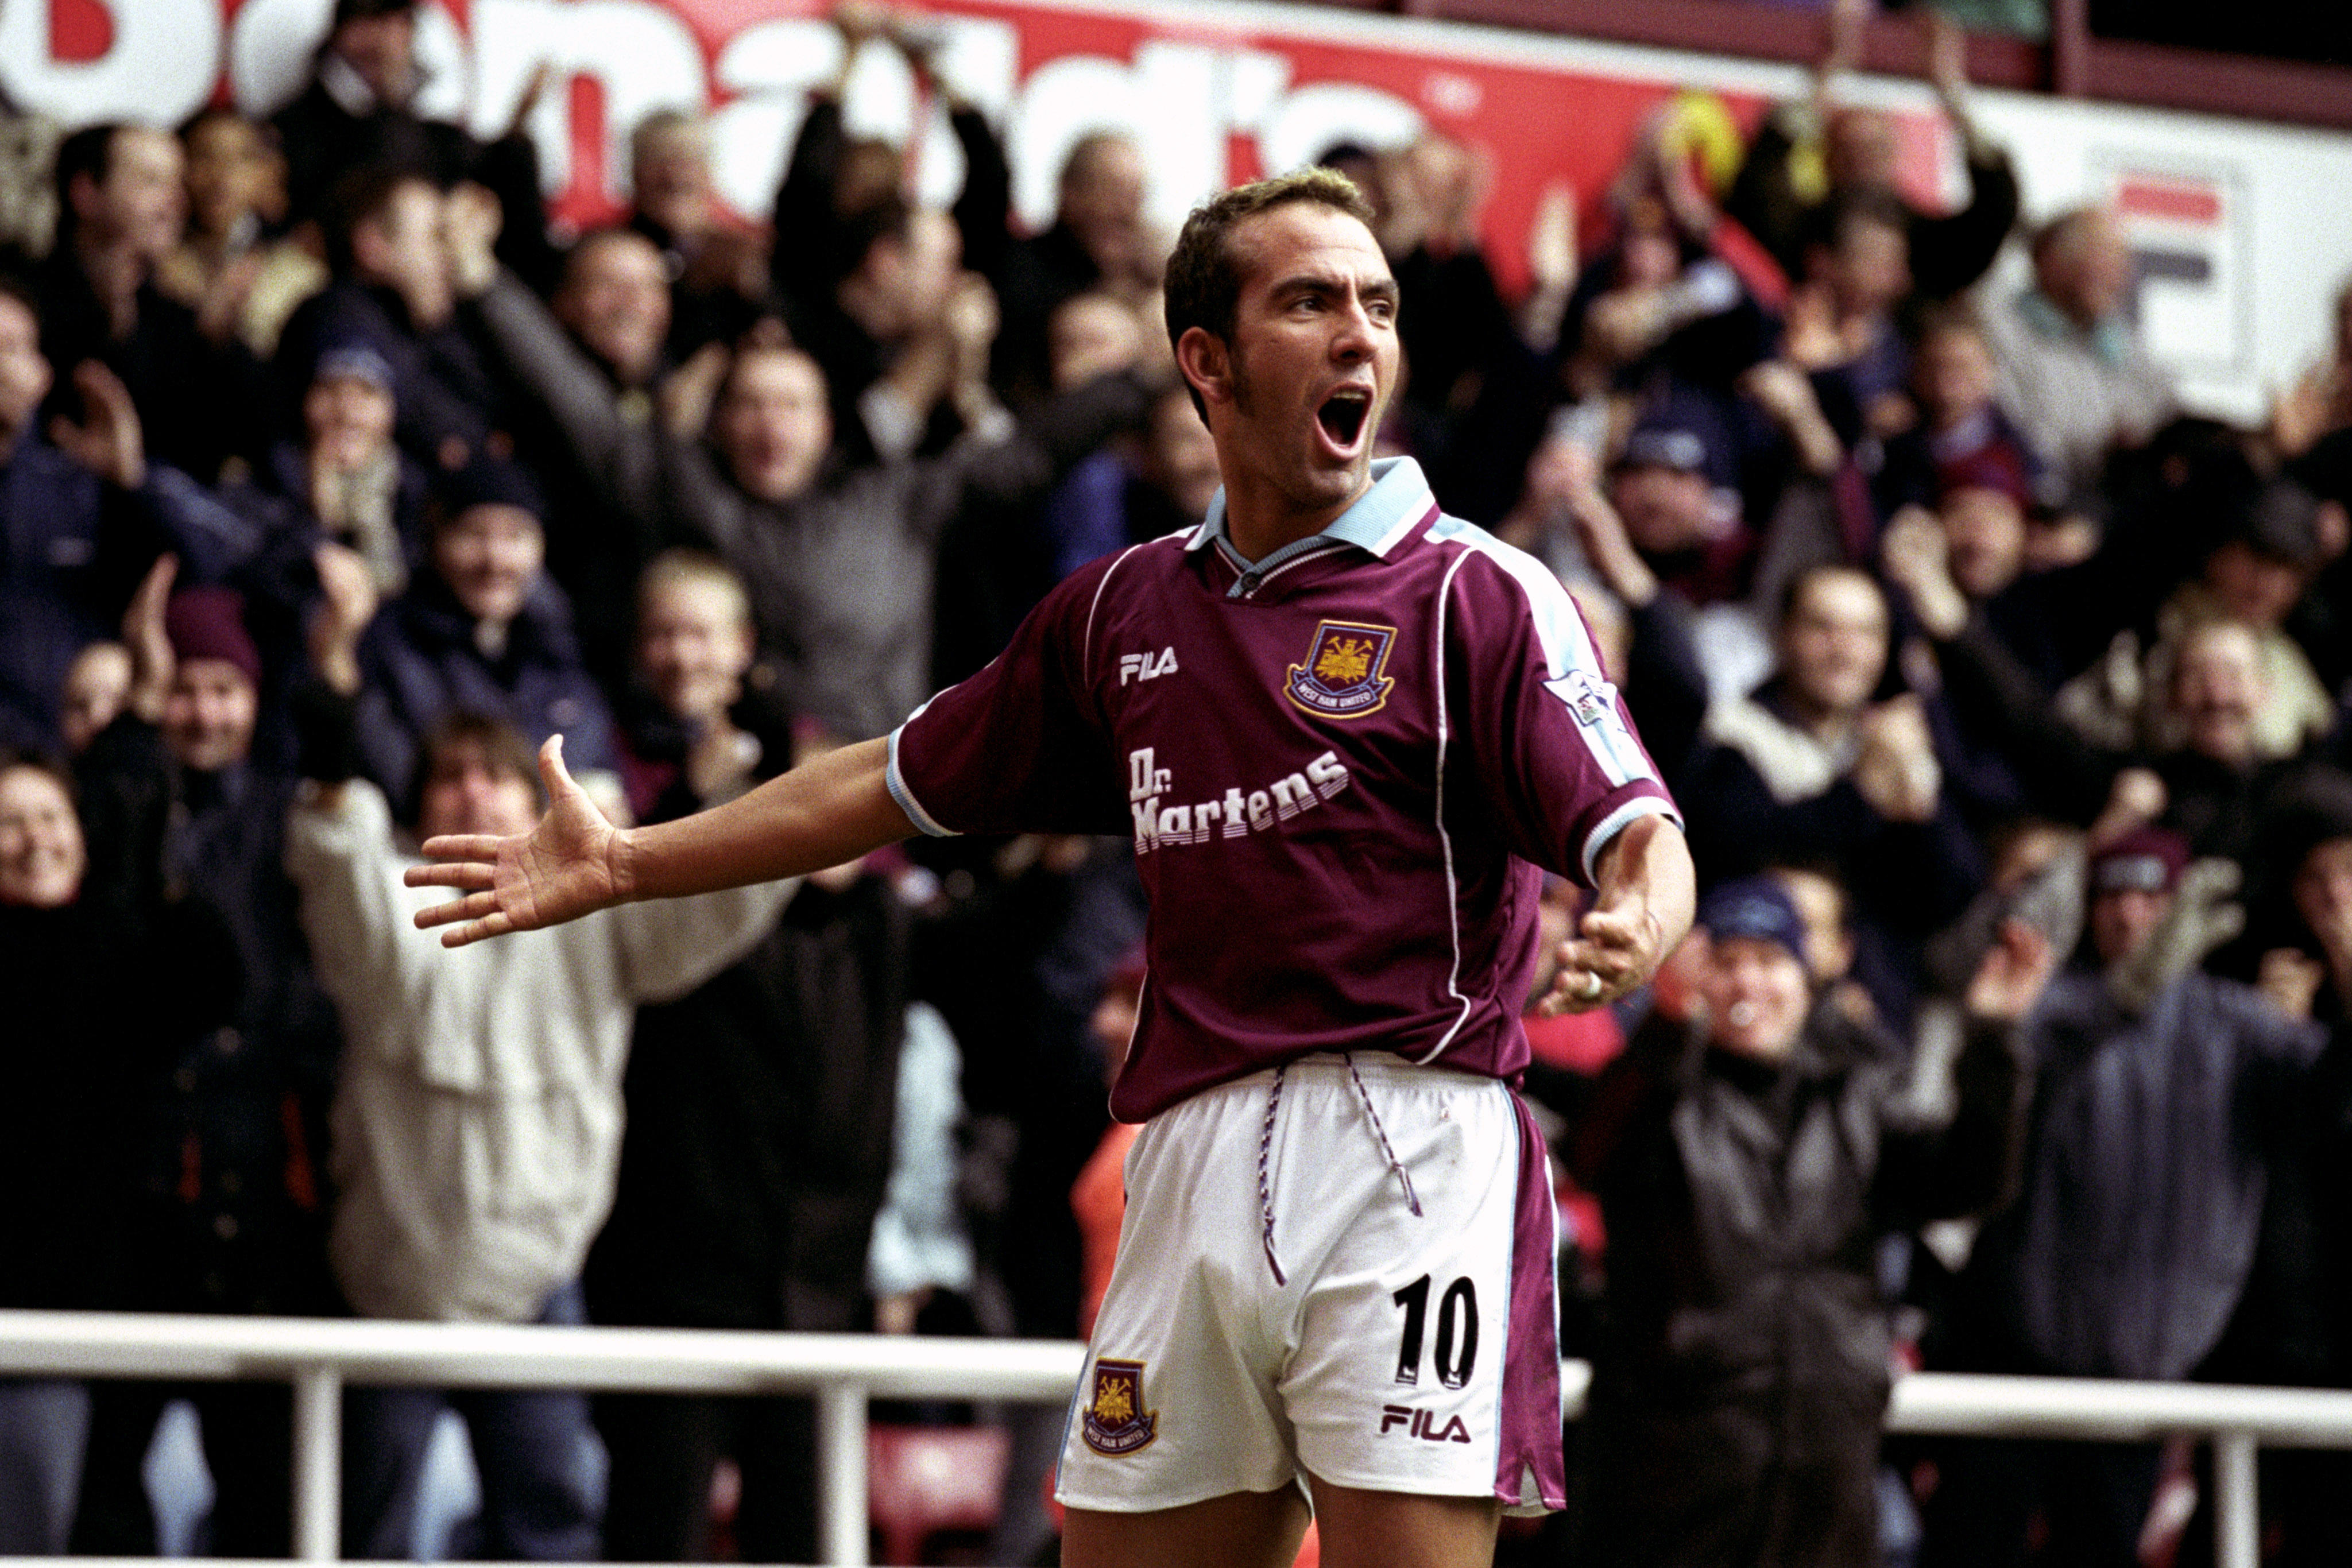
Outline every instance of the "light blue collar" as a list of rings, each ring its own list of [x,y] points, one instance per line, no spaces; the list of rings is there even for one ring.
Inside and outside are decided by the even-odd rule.
[[[1251,566],[1262,572],[1305,550],[1335,541],[1352,545],[1383,559],[1428,513],[1435,499],[1417,462],[1409,456],[1374,460],[1370,471],[1374,482],[1363,495],[1319,534],[1288,543]],[[1225,526],[1225,492],[1221,486],[1210,504],[1204,521],[1196,528],[1184,548],[1190,552],[1221,539],[1233,549]]]

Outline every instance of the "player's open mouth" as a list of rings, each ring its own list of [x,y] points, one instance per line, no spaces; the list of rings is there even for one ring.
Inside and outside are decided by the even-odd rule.
[[[1371,397],[1369,391],[1360,388],[1344,388],[1335,392],[1320,405],[1317,413],[1318,421],[1334,446],[1341,453],[1352,453],[1362,433],[1371,407]]]

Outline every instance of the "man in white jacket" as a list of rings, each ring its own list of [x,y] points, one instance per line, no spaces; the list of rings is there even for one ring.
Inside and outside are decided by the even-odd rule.
[[[287,854],[323,985],[341,1010],[348,1043],[333,1109],[335,1204],[330,1247],[337,1278],[352,1308],[365,1317],[508,1322],[582,1322],[578,1271],[611,1203],[623,1126],[622,1076],[635,1007],[681,997],[740,957],[770,926],[796,883],[771,883],[671,904],[629,905],[517,941],[450,956],[410,923],[433,894],[403,887],[403,871],[419,862],[396,841],[388,803],[373,784],[358,779],[309,784],[290,820]],[[482,1480],[485,1554],[509,1559],[583,1560],[595,1557],[601,1511],[585,1396],[574,1392],[360,1389],[353,1397],[344,1550],[349,1556],[410,1557],[419,1476],[437,1412],[453,1404],[469,1423]],[[459,715],[427,737],[419,815],[423,833],[525,831],[541,809],[529,743],[499,721]]]

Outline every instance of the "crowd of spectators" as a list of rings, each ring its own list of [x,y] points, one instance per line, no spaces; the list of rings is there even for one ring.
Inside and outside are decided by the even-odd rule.
[[[12,1010],[0,1161],[14,1181],[0,1305],[494,1322],[1073,1335],[1090,1315],[1119,1200],[1103,1091],[1131,1021],[1141,894],[1118,841],[932,841],[775,887],[629,911],[448,955],[408,927],[419,834],[514,831],[541,809],[533,747],[549,737],[614,817],[649,822],[712,805],[827,747],[879,735],[992,654],[1062,573],[1203,516],[1217,470],[1160,329],[1149,149],[1106,130],[1071,148],[1051,227],[1023,231],[998,131],[939,71],[928,30],[845,5],[844,55],[895,47],[946,110],[969,172],[951,211],[911,199],[901,149],[852,133],[836,82],[815,92],[766,223],[721,210],[702,123],[667,110],[634,129],[628,218],[556,244],[526,137],[483,141],[417,113],[413,0],[340,0],[310,82],[272,121],[211,108],[180,128],[96,124],[56,142],[54,240],[0,271],[0,941]],[[2154,1448],[1877,1447],[1892,1366],[2316,1384],[2351,1382],[2352,675],[2352,288],[2336,304],[2336,353],[2253,431],[2188,416],[2135,329],[2132,256],[2111,214],[2084,207],[2023,225],[2015,172],[1969,119],[1957,34],[1939,31],[1934,75],[1969,176],[1957,209],[1928,213],[1896,189],[1887,116],[1841,99],[1834,67],[1713,175],[1663,112],[1597,201],[1540,214],[1528,295],[1507,299],[1478,245],[1479,159],[1448,140],[1327,152],[1364,187],[1402,287],[1409,379],[1382,435],[1456,512],[1537,555],[1574,593],[1686,815],[1704,893],[1700,931],[1623,1016],[1530,1019],[1530,1090],[1556,1139],[1570,1348],[1598,1366],[1581,1506],[1505,1552],[1580,1563],[2135,1563],[2174,1457]],[[714,1549],[713,1472],[741,1479],[724,1525],[747,1558],[814,1555],[811,1409],[796,1401],[356,1388],[350,1398],[346,1547],[356,1556],[411,1554],[426,1440],[445,1406],[471,1429],[484,1503],[467,1546],[504,1557],[696,1559]],[[274,1385],[0,1384],[0,1552],[152,1553],[158,1539],[141,1468],[165,1403],[194,1400],[215,1487],[208,1550],[273,1556],[289,1550],[289,1398]],[[2343,1475],[2306,1459],[2269,1486],[2278,1562],[2344,1561]],[[1045,1552],[1051,1413],[1016,1429],[993,1561]]]

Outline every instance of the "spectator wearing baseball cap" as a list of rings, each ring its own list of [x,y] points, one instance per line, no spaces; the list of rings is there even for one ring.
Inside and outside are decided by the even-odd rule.
[[[1587,1540],[1576,1561],[1611,1565],[1729,1561],[1780,1564],[1876,1562],[1878,1427],[1889,1384],[1887,1313],[1878,1296],[1872,1245],[1886,1230],[1990,1207],[2000,1196],[2024,1082],[2015,1058],[2017,1028],[2052,968],[2049,946],[2017,925],[2006,927],[1970,984],[1964,1049],[1930,1071],[1951,1076],[1926,1096],[1897,1041],[1813,993],[1805,922],[1780,879],[1763,874],[1717,884],[1701,903],[1695,938],[1669,965],[1695,975],[1691,1006],[1664,999],[1603,1077],[1570,1159],[1577,1176],[1599,1193],[1611,1239],[1606,1325],[1597,1350],[1588,1432]]]
[[[424,514],[429,484],[425,471],[399,449],[394,438],[398,410],[395,372],[389,360],[371,340],[357,336],[331,339],[323,344],[300,402],[300,439],[282,443],[273,451],[267,481],[273,490],[311,516],[325,537],[355,551],[367,562],[380,594],[389,598],[403,591],[427,552]]]

